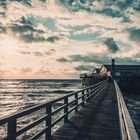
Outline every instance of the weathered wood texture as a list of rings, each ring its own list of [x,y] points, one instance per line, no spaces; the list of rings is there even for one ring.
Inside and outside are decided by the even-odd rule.
[[[100,93],[91,99],[90,100],[82,109],[78,111],[74,117],[73,117],[65,124],[58,130],[53,134],[52,139],[53,140],[120,140],[120,136],[119,119],[118,112],[116,95],[113,83],[108,83],[104,90],[100,91],[102,92]]]

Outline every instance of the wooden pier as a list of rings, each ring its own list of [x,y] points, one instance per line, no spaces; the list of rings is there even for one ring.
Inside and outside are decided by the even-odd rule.
[[[103,90],[88,102],[85,106],[85,107],[78,111],[74,117],[73,117],[56,132],[55,132],[53,136],[53,140],[120,140],[120,136],[119,119],[119,115],[117,107],[117,101],[114,84],[112,83],[107,83]]]
[[[31,129],[37,126],[41,123],[45,123],[45,127],[42,129],[38,128],[39,132],[36,133],[29,138],[31,140],[38,140],[36,139],[42,140],[42,138],[45,140],[139,140],[134,126],[125,104],[120,90],[118,84],[114,81],[109,81],[106,80],[80,90],[64,96],[60,98],[54,100],[28,109],[5,118],[0,119],[0,126],[7,125],[7,135],[2,138],[3,139],[12,140],[16,140],[21,135],[25,133]],[[41,109],[45,109],[45,113],[39,118],[33,122],[27,125],[19,130],[17,128],[19,119],[26,116],[27,118],[31,113],[35,113]],[[64,124],[56,132],[52,133],[52,129],[55,125],[59,123],[60,121],[64,121]],[[62,115],[53,120],[53,118],[56,114],[60,112],[64,111]],[[55,104],[61,102],[61,106],[54,108]],[[70,115],[71,112],[73,115]],[[76,113],[72,113],[73,111]]]

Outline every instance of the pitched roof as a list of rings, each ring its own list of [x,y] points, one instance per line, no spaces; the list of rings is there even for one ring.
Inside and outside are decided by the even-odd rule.
[[[140,65],[115,65],[115,69],[120,70],[140,70]],[[104,66],[109,70],[111,70],[112,65],[102,65]]]

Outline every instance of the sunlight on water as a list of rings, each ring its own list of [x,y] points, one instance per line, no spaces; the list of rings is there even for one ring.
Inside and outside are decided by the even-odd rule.
[[[15,112],[20,111],[26,108],[40,103],[47,102],[54,99],[62,96],[71,92],[78,90],[81,86],[81,82],[79,81],[74,81],[52,80],[54,81],[46,80],[1,80],[0,83],[0,107],[1,105],[0,112],[0,118],[6,116]]]
[[[0,112],[0,118],[4,117],[11,114],[21,111],[34,105],[37,105],[44,102],[48,102],[52,100],[74,91],[79,90],[81,87],[81,81],[77,80],[78,81],[72,80],[51,80],[53,81],[47,80],[0,80],[0,107],[1,105]],[[45,115],[45,109],[43,109],[38,111],[27,116],[25,116],[17,120],[17,129],[19,130],[24,127],[33,122],[39,118]],[[29,131],[28,131],[19,137],[18,139],[27,139],[38,132],[39,131],[44,128],[44,122],[43,122],[36,127],[35,127]],[[2,136],[6,134],[7,128],[6,126],[2,126],[1,128],[0,126],[0,132]],[[62,124],[62,122],[60,122],[53,128],[53,132],[54,131],[59,128]],[[53,120],[57,118],[59,116],[63,115],[63,111],[62,111],[52,118]],[[55,109],[63,103],[59,102],[53,106],[53,110]]]

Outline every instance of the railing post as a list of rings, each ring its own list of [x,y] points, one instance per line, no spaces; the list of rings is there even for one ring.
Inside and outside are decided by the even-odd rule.
[[[76,108],[75,109],[75,113],[79,112],[78,111],[78,99],[77,101],[78,97],[78,93],[76,93],[75,96],[75,104]]]
[[[84,99],[85,99],[84,94],[84,89],[82,92],[82,97],[83,95],[82,99],[82,103],[83,101],[82,106],[85,106]]]
[[[87,89],[87,97],[89,97],[89,89]],[[88,98],[87,101],[89,100]]]
[[[6,140],[16,140],[16,118],[11,119],[8,123],[8,139]]]
[[[68,114],[65,113],[68,113],[68,97],[65,97],[64,99],[64,103],[66,106],[64,109],[64,114],[66,114],[64,118],[64,122],[65,124],[68,120]]]
[[[51,110],[52,108],[51,107],[53,106],[49,105],[46,107],[46,114],[48,114],[48,116],[46,120],[46,126],[48,126],[47,132],[46,133],[46,137],[45,135],[46,139],[47,140],[51,140]]]

